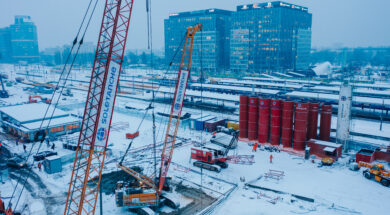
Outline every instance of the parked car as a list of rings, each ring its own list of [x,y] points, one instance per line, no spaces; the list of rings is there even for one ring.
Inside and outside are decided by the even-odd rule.
[[[40,152],[33,156],[33,157],[35,161],[39,161],[43,160],[47,157],[55,155],[57,155],[57,152],[49,151],[44,151]]]
[[[27,164],[25,160],[19,157],[14,157],[7,160],[7,166],[15,168],[23,168],[27,166]]]

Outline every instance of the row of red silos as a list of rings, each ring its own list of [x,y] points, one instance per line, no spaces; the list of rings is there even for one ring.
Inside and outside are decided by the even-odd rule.
[[[257,140],[260,143],[270,143],[273,145],[279,145],[280,143],[285,147],[293,147],[294,149],[303,150],[305,146],[305,142],[310,139],[317,139],[317,132],[319,108],[319,103],[304,103],[300,102],[286,101],[262,98],[244,96],[240,96],[239,135],[240,138],[248,138],[248,140],[253,141]],[[330,135],[332,107],[331,105],[321,105],[321,111],[320,130],[319,139],[329,141]]]

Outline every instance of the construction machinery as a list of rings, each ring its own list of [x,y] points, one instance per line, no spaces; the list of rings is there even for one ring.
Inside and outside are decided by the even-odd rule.
[[[212,171],[220,172],[222,167],[223,168],[227,168],[228,167],[227,158],[228,160],[227,155],[230,149],[234,148],[234,145],[236,145],[238,140],[238,132],[233,132],[232,135],[229,145],[225,146],[223,146],[215,144],[210,144],[206,146],[200,147],[195,147],[191,148],[191,159],[197,160],[192,164],[195,166],[206,169]]]
[[[122,164],[123,159],[117,166],[121,169],[137,179],[137,183],[125,183],[121,181],[117,183],[116,194],[116,203],[118,207],[123,207],[125,206],[131,209],[138,208],[146,208],[159,206],[161,202],[173,208],[177,208],[180,206],[169,198],[169,193],[163,192],[163,190],[169,190],[169,179],[167,175],[172,158],[182,111],[183,104],[191,68],[192,54],[195,33],[203,28],[201,24],[198,24],[187,28],[185,40],[178,73],[175,91],[170,111],[168,123],[161,156],[161,164],[159,176],[154,180],[155,175],[149,177],[141,174]]]
[[[332,166],[334,162],[334,159],[330,157],[325,157],[321,159],[321,164],[324,166]]]
[[[367,168],[363,172],[364,177],[368,179],[373,179],[378,182],[380,182],[383,186],[387,186],[386,187],[390,185],[390,171],[386,170],[385,169],[383,164],[372,164],[361,161],[358,164],[358,168],[364,167]]]
[[[29,98],[28,103],[36,103],[39,101],[35,99],[39,99],[43,102],[49,104],[51,103],[51,99],[40,97],[42,96],[31,96],[30,94]]]
[[[3,79],[3,75],[0,75],[0,80],[2,88],[0,91],[0,98],[9,98],[9,96],[8,91],[6,91],[4,86]]]
[[[64,215],[73,214],[94,214],[98,197],[103,167],[106,156],[107,144],[115,101],[127,38],[127,37],[133,5],[133,0],[106,0],[103,15],[92,72],[89,87],[78,143],[76,152],[65,206]]]

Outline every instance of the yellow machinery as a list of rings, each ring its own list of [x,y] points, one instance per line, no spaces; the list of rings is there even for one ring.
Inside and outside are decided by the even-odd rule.
[[[329,157],[325,157],[324,159],[323,157],[321,161],[322,165],[326,166],[330,166],[333,165],[334,161],[334,159]]]
[[[389,186],[390,184],[390,171],[384,169],[384,165],[382,164],[371,164],[364,162],[360,161],[358,164],[358,165],[359,168],[364,167],[368,168],[364,170],[363,173],[364,177],[368,178],[366,179],[370,179],[374,178],[375,181],[379,182],[384,186]]]

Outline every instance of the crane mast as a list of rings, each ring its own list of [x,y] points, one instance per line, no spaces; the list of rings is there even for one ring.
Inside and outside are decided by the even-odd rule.
[[[145,176],[125,166],[120,162],[117,166],[135,178],[140,182],[139,186],[135,188],[125,186],[122,181],[117,183],[116,194],[116,203],[118,207],[126,206],[130,208],[139,208],[154,207],[159,204],[159,199],[162,192],[172,157],[175,142],[185,95],[188,79],[189,79],[191,64],[193,45],[195,33],[203,27],[200,23],[196,25],[187,28],[185,41],[179,69],[177,81],[174,95],[167,129],[161,158],[161,168],[158,186],[151,177]],[[165,201],[170,201],[166,198],[165,196]],[[124,156],[128,153],[126,152]]]
[[[95,57],[90,82],[80,133],[78,144],[68,191],[64,214],[94,214],[96,205],[107,146],[115,100],[127,37],[133,4],[133,0],[106,0]]]
[[[192,58],[193,45],[195,34],[198,30],[201,30],[202,26],[200,23],[192,27],[192,26],[187,28],[186,36],[178,74],[176,86],[170,113],[167,130],[165,136],[161,159],[161,166],[159,178],[159,183],[158,190],[159,194],[161,194],[169,168],[171,161],[173,153],[176,137],[181,115],[185,94],[190,73]]]

